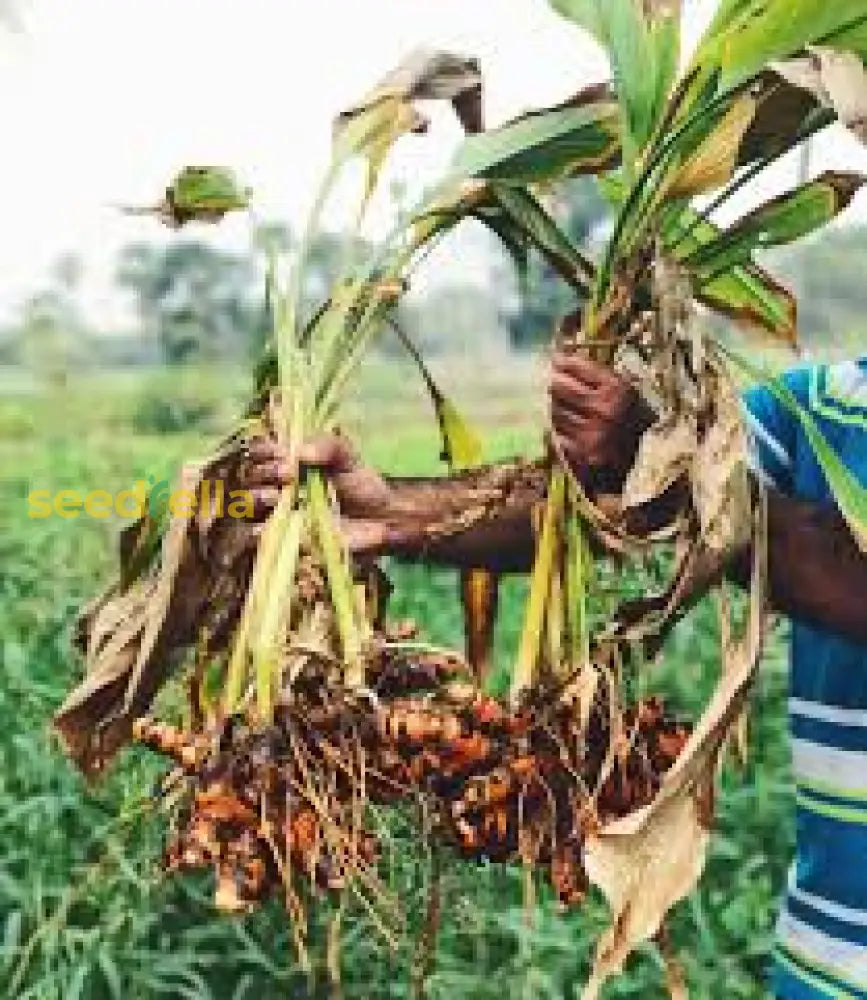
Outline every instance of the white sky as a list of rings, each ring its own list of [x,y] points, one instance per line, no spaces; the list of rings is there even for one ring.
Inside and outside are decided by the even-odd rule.
[[[166,238],[155,221],[122,216],[113,205],[153,203],[179,165],[190,163],[223,163],[233,166],[254,189],[258,214],[299,224],[327,160],[332,115],[355,100],[412,48],[422,45],[480,55],[486,79],[487,120],[493,125],[529,106],[556,102],[606,73],[601,55],[550,11],[545,0],[174,0],[18,0],[22,30],[13,34],[0,27],[0,92],[3,96],[0,239],[0,321],[10,318],[26,294],[43,282],[49,265],[64,251],[81,252],[87,265],[86,296],[90,314],[107,326],[118,314],[118,300],[110,291],[111,261],[118,248],[131,240]],[[420,140],[404,166],[413,182],[441,166],[458,134],[454,127],[440,144],[434,137]],[[832,156],[839,165],[867,167],[867,154],[851,142],[822,143],[817,165]],[[228,246],[246,245],[249,222],[239,218],[205,235]],[[694,33],[713,0],[687,0]],[[0,0],[0,9],[16,5],[16,0]]]

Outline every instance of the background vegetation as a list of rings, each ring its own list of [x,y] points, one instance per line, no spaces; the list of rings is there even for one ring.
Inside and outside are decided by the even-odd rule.
[[[68,631],[76,609],[108,573],[115,546],[116,521],[27,519],[26,496],[34,488],[123,489],[139,476],[171,477],[181,460],[204,454],[231,425],[248,392],[250,363],[262,338],[262,309],[256,270],[248,260],[184,242],[129,248],[118,265],[118,279],[133,292],[137,321],[128,331],[92,332],[77,310],[75,259],[60,262],[51,286],[24,307],[20,323],[0,340],[0,778],[0,994],[22,1000],[193,998],[199,1000],[325,995],[296,966],[279,904],[249,919],[214,919],[206,885],[194,879],[163,878],[158,868],[163,820],[147,808],[159,764],[131,750],[104,785],[88,789],[56,748],[47,723],[81,666],[70,654]],[[729,769],[719,806],[720,824],[701,891],[678,909],[673,935],[696,997],[762,998],[776,905],[792,850],[792,806],[784,706],[786,675],[781,633],[768,656],[754,703],[751,760],[743,773]],[[589,943],[602,918],[598,904],[562,917],[541,886],[535,905],[527,905],[522,871],[472,868],[444,861],[442,922],[434,970],[426,982],[429,997],[573,998],[587,970]],[[544,367],[539,355],[510,353],[509,346],[545,339],[557,314],[568,309],[539,268],[531,269],[526,301],[512,288],[438,288],[419,301],[407,323],[425,340],[438,376],[486,435],[490,458],[535,449],[541,427]],[[369,459],[389,471],[410,474],[437,470],[437,443],[422,389],[402,355],[385,348],[368,368],[345,420]],[[865,343],[862,264],[867,232],[849,228],[807,246],[786,262],[795,280],[808,273],[807,331],[830,329],[849,350]],[[342,960],[346,997],[411,997],[413,946],[390,953],[360,913],[345,918]],[[718,639],[711,610],[703,607],[681,627],[652,685],[688,715],[704,700],[718,662]],[[417,618],[436,641],[457,642],[461,622],[453,574],[393,566],[404,582],[393,614]],[[433,860],[421,846],[414,817],[388,823],[383,869],[407,900],[408,923],[418,929],[424,913]],[[609,991],[608,997],[663,997],[657,958],[648,950]],[[522,584],[515,579],[506,585],[497,643],[504,663],[517,634]],[[324,927],[313,919],[310,950],[323,961]],[[319,258],[324,269],[338,247],[324,243]],[[574,222],[591,233],[598,220],[581,217]],[[485,357],[484,377],[465,359]]]

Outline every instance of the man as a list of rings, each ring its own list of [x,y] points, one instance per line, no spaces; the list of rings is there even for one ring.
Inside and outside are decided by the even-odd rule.
[[[747,417],[754,445],[755,473],[769,488],[769,551],[771,603],[793,619],[791,701],[794,769],[797,786],[797,855],[781,917],[775,976],[779,1000],[801,1000],[825,996],[867,997],[867,562],[836,509],[829,488],[798,421],[769,390],[759,389],[747,394]],[[301,458],[329,470],[338,493],[350,543],[356,549],[458,566],[483,566],[502,572],[527,570],[533,554],[532,510],[544,491],[544,470],[493,480],[503,492],[498,511],[460,532],[431,536],[424,526],[478,505],[479,490],[491,488],[490,474],[472,474],[447,480],[387,480],[358,464],[344,440],[330,437],[310,444]],[[550,387],[552,426],[559,448],[581,481],[616,491],[631,466],[640,436],[650,419],[632,388],[615,374],[579,356],[556,356]],[[802,406],[809,407],[837,454],[860,481],[867,486],[867,360],[842,365],[794,371],[785,380]],[[273,503],[278,486],[295,472],[271,446],[260,447],[254,477],[261,504]],[[742,575],[746,559],[737,558],[730,569],[735,579]]]

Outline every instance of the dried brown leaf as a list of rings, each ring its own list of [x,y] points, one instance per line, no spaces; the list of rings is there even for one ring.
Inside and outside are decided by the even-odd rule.
[[[585,866],[591,881],[604,892],[616,919],[598,942],[593,970],[582,994],[582,1000],[596,1000],[606,979],[621,970],[626,959],[636,945],[652,938],[659,932],[664,916],[672,906],[691,892],[703,869],[709,834],[703,823],[702,805],[697,795],[691,792],[668,796],[657,804],[611,826],[601,834],[588,840],[585,850]]]
[[[751,530],[751,497],[747,466],[747,443],[739,396],[727,378],[721,376],[715,396],[715,419],[705,433],[694,454],[690,476],[693,501],[698,518],[703,544],[712,552],[731,552],[742,547],[748,541]]]
[[[692,458],[697,445],[697,431],[695,418],[688,414],[669,414],[661,418],[643,435],[635,461],[624,486],[623,495],[623,507],[627,509],[639,507],[659,497],[679,479],[690,471]]]
[[[371,196],[388,152],[400,137],[409,133],[423,133],[428,129],[429,121],[414,105],[418,100],[446,100],[451,102],[460,121],[467,132],[475,133],[483,130],[482,78],[479,62],[475,58],[421,49],[412,53],[355,105],[338,116],[334,125],[334,141],[338,156],[362,155],[367,161],[367,177],[365,203]]]
[[[777,64],[774,68],[788,83],[812,94],[823,104],[834,109],[840,121],[863,142],[867,142],[867,71],[860,57],[855,53],[817,46],[803,56]]]
[[[767,573],[766,534],[766,505],[763,497],[754,519],[754,560],[749,621],[741,639],[732,647],[731,668],[720,677],[714,696],[676,764],[664,778],[659,794],[650,806],[606,826],[588,838],[585,848],[585,864],[590,880],[603,891],[612,909],[612,924],[599,941],[592,973],[581,1000],[595,1000],[608,977],[619,972],[632,949],[658,935],[668,910],[692,891],[703,870],[712,812],[713,790],[721,748],[741,713],[758,668],[765,628],[765,600]]]
[[[406,104],[420,100],[449,100],[464,128],[469,134],[483,131],[482,78],[479,61],[475,58],[439,51],[419,49],[412,53],[383,79],[355,105],[340,114],[335,124],[336,134],[342,133],[350,123],[380,104],[391,102]],[[423,128],[425,120],[421,118],[418,125]]]
[[[174,517],[163,543],[161,564],[125,590],[116,585],[82,611],[75,639],[85,655],[87,672],[82,682],[69,694],[53,721],[71,757],[88,775],[97,775],[131,736],[133,718],[145,713],[177,654],[196,640],[198,630],[211,612],[219,611],[219,628],[230,629],[244,591],[257,539],[243,521],[222,519],[215,524],[207,510],[199,518]],[[234,475],[224,452],[206,466],[185,470],[182,486],[199,494],[203,479]],[[234,462],[239,461],[240,445],[235,442]],[[204,542],[208,543],[207,559],[202,557]]]
[[[813,95],[789,83],[773,70],[767,70],[757,78],[754,91],[757,102],[756,113],[741,146],[739,165],[744,165],[765,157],[775,152],[780,152],[791,144],[792,137],[800,131],[811,113],[818,105]]]

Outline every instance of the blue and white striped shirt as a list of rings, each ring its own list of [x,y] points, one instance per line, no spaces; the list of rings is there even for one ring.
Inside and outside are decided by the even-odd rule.
[[[794,774],[797,792],[797,853],[780,922],[775,967],[775,989],[781,1000],[814,1000],[818,997],[867,997],[867,647],[797,622],[792,633],[790,704]],[[784,378],[802,405],[809,408],[834,449],[862,484],[867,485],[867,360],[794,371]],[[758,473],[783,494],[828,505],[833,502],[829,486],[796,417],[767,388],[750,391],[746,401]]]

